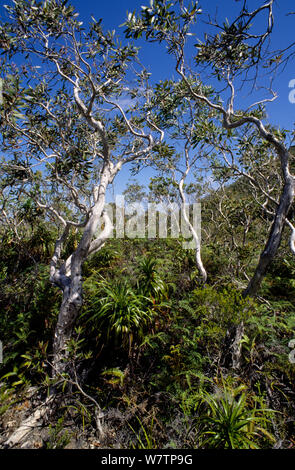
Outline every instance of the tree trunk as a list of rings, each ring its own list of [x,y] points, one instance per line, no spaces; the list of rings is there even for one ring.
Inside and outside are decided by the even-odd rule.
[[[67,345],[69,340],[71,339],[75,323],[83,302],[82,293],[82,278],[81,274],[82,266],[81,264],[80,275],[75,276],[78,278],[74,281],[76,282],[69,281],[69,285],[65,286],[63,293],[63,298],[59,313],[58,320],[55,330],[53,348],[53,377],[57,377],[67,370],[67,360],[68,356]]]
[[[281,242],[285,221],[294,199],[294,179],[290,176],[284,186],[280,200],[266,245],[264,250],[261,254],[256,270],[243,294],[245,297],[249,295],[250,296],[256,295],[269,266],[276,255],[276,254]]]
[[[202,283],[205,284],[207,280],[207,273],[203,264],[201,256],[201,241],[196,231],[191,223],[190,224],[189,216],[186,211],[186,199],[185,194],[183,188],[184,180],[187,175],[189,170],[189,165],[186,171],[181,179],[178,184],[179,191],[181,198],[183,206],[183,218],[185,222],[188,226],[193,238],[195,245],[195,254],[196,264],[202,280]]]
[[[229,369],[239,370],[241,366],[242,352],[242,346],[241,342],[244,334],[244,323],[242,322],[237,325],[233,325],[227,329],[226,335],[224,341],[220,363],[222,367]]]
[[[100,184],[97,193],[96,201],[91,211],[91,213],[76,251],[67,259],[59,270],[54,269],[56,261],[54,261],[53,272],[51,279],[63,290],[63,296],[54,336],[53,349],[53,377],[58,378],[59,375],[67,370],[67,360],[69,355],[67,349],[67,345],[72,336],[75,323],[83,303],[83,292],[82,267],[84,262],[90,254],[94,253],[102,247],[109,236],[112,228],[111,222],[104,211],[105,199],[105,192],[110,179],[110,172],[106,169],[101,178]],[[93,240],[99,223],[100,217],[104,214],[105,218],[105,228],[97,238]]]

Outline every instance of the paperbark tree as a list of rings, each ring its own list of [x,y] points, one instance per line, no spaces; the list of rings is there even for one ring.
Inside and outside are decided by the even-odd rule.
[[[202,261],[201,252],[201,239],[198,232],[191,222],[187,207],[188,196],[194,197],[194,202],[206,193],[206,183],[203,174],[208,166],[209,155],[215,147],[210,143],[209,134],[205,137],[201,125],[208,120],[209,108],[201,103],[198,107],[193,106],[187,95],[186,85],[182,82],[175,82],[171,80],[165,80],[156,85],[154,109],[158,125],[165,130],[166,139],[170,144],[164,143],[154,150],[152,160],[148,163],[156,169],[160,176],[152,181],[153,189],[167,199],[171,203],[178,201],[182,207],[182,216],[190,234],[195,248],[196,265],[202,282],[205,283],[207,279],[207,273]],[[211,135],[218,130],[213,125],[210,130]],[[204,88],[204,94],[209,95],[211,91]],[[194,182],[187,182],[191,176]]]
[[[245,126],[242,131],[233,135],[234,139],[229,139],[221,142],[215,139],[215,145],[219,150],[219,158],[215,163],[215,167],[216,171],[231,181],[236,181],[243,182],[243,191],[248,193],[248,202],[252,200],[252,214],[258,211],[266,219],[274,221],[280,202],[280,198],[284,190],[285,182],[284,175],[280,170],[281,162],[274,148],[266,141],[261,140],[259,132],[253,132],[250,126]],[[289,244],[292,253],[295,253],[294,244],[295,230],[293,225],[290,220],[291,212],[285,216],[285,222],[291,231]],[[281,130],[271,129],[279,138],[286,141],[291,141],[293,137],[291,133],[286,130]],[[292,168],[293,157],[290,162]]]
[[[199,39],[194,43],[199,52],[194,56],[195,68],[191,69],[186,58],[188,40],[195,31],[193,26],[202,11],[197,2],[188,3],[182,0],[171,2],[167,0],[152,0],[149,6],[143,6],[141,14],[130,13],[126,22],[126,36],[136,38],[144,35],[148,41],[165,43],[170,54],[174,56],[176,72],[187,87],[188,96],[195,104],[204,103],[221,116],[223,128],[230,132],[247,125],[257,131],[261,139],[273,147],[278,157],[283,180],[283,185],[268,238],[254,273],[244,295],[253,295],[257,293],[263,278],[279,247],[287,217],[294,200],[295,180],[290,171],[291,155],[285,140],[265,123],[261,111],[262,105],[275,99],[277,95],[269,88],[270,97],[259,100],[242,110],[235,110],[236,98],[236,82],[239,87],[251,80],[256,85],[260,78],[260,70],[269,63],[270,53],[268,49],[268,43],[271,38],[274,22],[274,0],[269,1],[253,10],[249,10],[245,1],[239,14],[233,22],[209,21],[207,32],[203,41]],[[194,83],[205,68],[213,80],[224,82],[224,103],[217,98],[209,98],[202,92],[202,88]],[[265,26],[263,31],[257,33],[256,20],[265,14]],[[214,28],[211,36],[210,28]],[[214,31],[218,27],[218,34]]]
[[[83,302],[82,281],[82,266],[87,257],[101,249],[110,235],[113,226],[104,209],[107,188],[124,165],[138,159],[147,159],[153,147],[163,139],[163,133],[152,120],[151,113],[145,110],[150,98],[148,74],[137,62],[137,49],[129,45],[122,45],[116,38],[113,32],[104,33],[100,21],[93,20],[88,29],[84,29],[73,7],[66,2],[53,1],[15,0],[13,6],[6,6],[9,19],[0,23],[1,69],[3,85],[1,111],[2,148],[3,154],[1,170],[3,196],[17,202],[20,196],[25,197],[43,214],[46,220],[55,219],[61,228],[50,264],[50,279],[62,292],[62,301],[53,341],[53,375],[58,376],[66,370],[67,345]],[[77,247],[67,259],[63,259],[64,248],[72,228],[79,231],[80,237]],[[97,233],[103,217],[103,231]]]

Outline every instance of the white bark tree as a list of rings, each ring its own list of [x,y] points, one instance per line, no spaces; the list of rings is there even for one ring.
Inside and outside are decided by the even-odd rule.
[[[165,130],[165,135],[170,144],[163,144],[157,148],[153,159],[149,164],[154,166],[161,177],[154,179],[154,187],[165,192],[165,181],[166,183],[166,199],[172,204],[176,199],[182,207],[182,216],[190,234],[195,248],[196,265],[202,282],[205,283],[207,279],[207,273],[201,258],[201,238],[196,227],[191,222],[187,207],[189,193],[195,197],[193,202],[197,202],[198,197],[204,196],[206,184],[202,184],[203,177],[202,173],[205,169],[209,155],[213,148],[199,131],[201,121],[208,119],[208,107],[204,105],[197,107],[192,106],[186,95],[186,88],[183,84],[167,80],[156,85],[155,98],[155,110],[158,125]],[[199,178],[196,184],[188,183],[189,176],[194,173],[194,179]],[[170,190],[170,201],[169,198],[169,188]]]
[[[208,30],[204,40],[195,41],[198,52],[194,58],[195,69],[188,65],[187,54],[187,42],[194,31],[193,26],[198,16],[203,13],[197,2],[189,3],[182,0],[171,2],[164,0],[154,0],[147,6],[142,8],[142,12],[137,16],[133,13],[129,14],[126,24],[126,36],[135,38],[145,35],[146,39],[153,42],[164,42],[170,54],[174,56],[176,72],[187,87],[188,96],[196,106],[200,103],[204,103],[221,117],[224,129],[230,132],[247,125],[274,149],[280,162],[280,169],[283,179],[283,185],[279,198],[270,232],[254,273],[245,291],[245,295],[253,295],[257,293],[263,278],[279,247],[287,217],[294,200],[295,179],[290,170],[291,155],[285,139],[265,123],[261,111],[261,106],[276,99],[276,94],[269,88],[269,98],[263,98],[242,110],[236,110],[236,84],[240,88],[242,84],[251,81],[256,85],[260,78],[260,72],[264,65],[268,66],[271,55],[268,49],[268,43],[271,38],[274,22],[274,0],[262,4],[252,11],[248,9],[246,0],[236,19],[231,22],[209,21]],[[209,97],[202,92],[202,86],[195,85],[197,79],[206,69],[211,78],[224,82],[223,102],[217,96]],[[265,29],[258,34],[255,21],[265,15]],[[212,36],[210,28],[218,28],[218,34],[213,29]]]
[[[17,198],[19,194],[25,195],[38,209],[43,211],[46,220],[55,219],[61,228],[50,264],[50,279],[62,292],[62,301],[53,341],[53,375],[57,376],[66,370],[67,344],[72,335],[75,323],[83,302],[82,279],[82,266],[87,257],[98,251],[106,242],[112,230],[112,225],[104,209],[107,189],[123,166],[135,160],[148,158],[154,146],[162,141],[163,133],[152,120],[150,113],[146,111],[150,93],[147,74],[137,61],[137,49],[128,45],[122,45],[111,32],[104,33],[100,23],[94,19],[88,30],[84,29],[74,8],[56,0],[37,2],[33,0],[16,0],[13,6],[6,7],[10,20],[0,22],[0,43],[3,54],[1,59],[3,86],[3,101],[1,105],[1,125],[3,136],[2,146],[3,156],[1,170],[3,195]],[[78,246],[67,259],[63,259],[64,248],[70,232],[73,227],[81,233]],[[105,226],[101,233],[97,233],[102,216]]]

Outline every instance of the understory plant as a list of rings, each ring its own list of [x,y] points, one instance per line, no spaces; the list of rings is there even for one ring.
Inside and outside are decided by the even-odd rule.
[[[202,428],[201,437],[201,447],[208,448],[237,449],[258,449],[265,440],[269,443],[275,443],[275,438],[268,429],[271,422],[270,418],[275,411],[266,408],[261,399],[255,396],[251,397],[247,394],[245,385],[241,385],[235,388],[230,387],[223,382],[222,387],[216,389],[215,393],[210,393],[203,391],[202,401],[205,406],[204,410],[200,418]]]
[[[112,340],[121,345],[130,352],[135,338],[142,338],[144,330],[153,319],[153,312],[150,306],[150,299],[136,292],[126,281],[112,282],[101,277],[91,288],[91,294],[92,294],[90,307],[86,310],[87,322],[103,334],[107,342]]]

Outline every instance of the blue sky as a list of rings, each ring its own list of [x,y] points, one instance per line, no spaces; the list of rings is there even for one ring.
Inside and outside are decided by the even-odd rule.
[[[87,23],[92,14],[96,19],[101,18],[106,29],[114,29],[123,36],[123,28],[119,26],[125,21],[127,11],[139,11],[142,5],[149,4],[144,0],[114,0],[108,1],[82,0],[72,0],[71,2],[80,13],[81,19]],[[268,118],[271,123],[282,128],[293,129],[295,120],[295,105],[289,101],[289,94],[292,90],[289,86],[290,81],[295,78],[294,62],[288,65],[274,80],[273,88],[278,94],[277,100],[267,106]],[[295,15],[287,15],[288,12],[295,10],[294,0],[287,0],[281,1],[277,0],[274,8],[275,26],[272,38],[274,49],[281,49],[294,41]],[[140,41],[142,62],[150,71],[155,81],[169,77],[173,74],[173,59],[167,55],[161,46]],[[231,0],[205,0],[199,3],[204,12],[214,15],[217,7],[218,17],[223,19],[228,18],[230,22],[239,11],[241,6],[241,1]],[[240,95],[237,103],[244,107],[245,103],[249,104],[256,100],[256,96],[260,98],[268,96],[266,91],[260,90],[256,93],[245,88]],[[129,177],[129,171],[126,167],[115,181],[114,193],[121,193]],[[146,170],[137,178],[143,185],[153,173]],[[248,0],[249,8],[254,9],[263,2],[257,0]],[[199,23],[196,31],[203,34],[207,27],[203,24]],[[265,25],[262,14],[257,23],[257,28]],[[270,77],[266,77],[263,83],[264,87],[268,87]]]
[[[91,14],[97,19],[102,18],[105,29],[115,29],[124,41],[124,27],[120,27],[127,17],[127,11],[140,11],[141,5],[149,4],[149,0],[69,0],[75,7],[85,25],[91,20]],[[291,80],[295,79],[294,60],[274,79],[273,88],[278,94],[277,100],[267,106],[268,118],[271,123],[281,128],[294,129],[295,115],[295,105],[289,101],[289,94],[292,90],[288,86]],[[155,44],[147,44],[143,39],[135,44],[141,47],[140,57],[142,62],[150,71],[154,82],[175,76],[173,59],[165,51],[164,46]],[[276,0],[274,11],[275,26],[272,38],[272,48],[279,49],[285,47],[294,41],[295,15],[286,15],[291,11],[295,11],[294,0]],[[206,20],[208,13],[212,15],[217,11],[218,18],[224,21],[226,17],[231,21],[240,12],[242,0],[202,0],[199,4],[205,13],[199,17]],[[266,91],[260,90],[254,93],[245,87],[238,96],[237,107],[245,110],[245,104],[249,104],[267,96]],[[130,176],[129,168],[124,168],[120,174],[115,178],[114,186],[110,191],[110,198],[112,192],[119,194],[123,191]],[[149,177],[153,174],[153,170],[145,170],[136,178],[143,184],[148,182]],[[202,39],[203,33],[208,30],[205,24],[199,21],[196,26],[196,32]],[[263,3],[263,0],[248,0],[249,9],[254,9]],[[265,26],[265,21],[262,14],[257,23],[257,30]],[[268,86],[270,77],[266,77],[263,83],[264,87]],[[193,37],[192,44],[196,41]],[[208,84],[216,84],[209,82]]]
[[[125,21],[127,11],[139,11],[141,6],[149,3],[149,0],[113,0],[109,1],[101,0],[97,1],[93,0],[70,0],[80,14],[82,20],[87,22],[92,14],[96,19],[103,18],[103,23],[107,29],[115,29],[118,33],[123,35],[124,28],[119,26]],[[293,128],[295,117],[295,104],[290,103],[288,99],[289,93],[292,90],[288,88],[289,82],[295,78],[295,67],[292,63],[275,79],[273,87],[278,94],[278,99],[268,107],[269,117],[270,121],[275,124],[279,123],[281,127]],[[278,49],[286,46],[294,41],[295,15],[287,15],[287,12],[295,11],[295,7],[294,0],[276,0],[274,10],[275,22],[275,26],[272,38],[274,48]],[[158,46],[154,44],[148,44],[140,40],[142,62],[149,68],[153,75],[155,81],[166,77],[173,72],[173,59],[163,52],[163,46]],[[242,2],[235,0],[207,0],[199,3],[205,14],[206,13],[214,14],[217,8],[219,18],[229,18],[229,22],[239,12]],[[265,3],[260,0],[248,0],[249,9],[255,9],[260,4]],[[201,35],[206,30],[206,26],[199,23],[195,32],[201,31]],[[250,102],[251,98],[246,90],[245,90],[241,98]],[[256,26],[264,25],[263,16],[260,21],[259,19]]]

